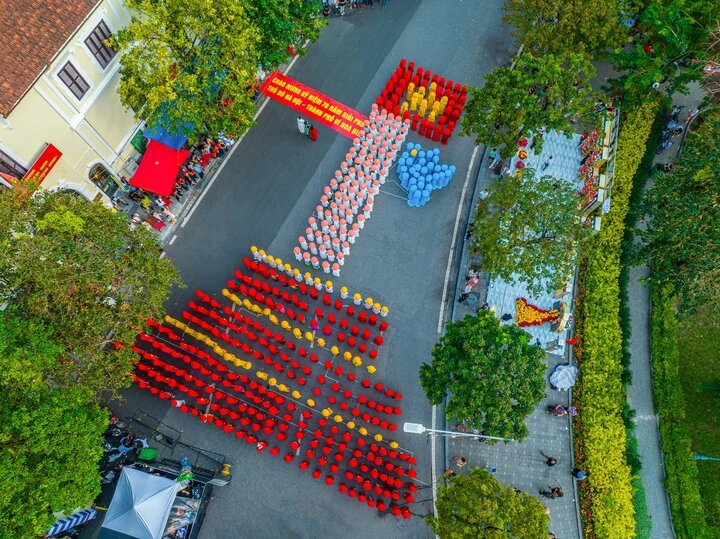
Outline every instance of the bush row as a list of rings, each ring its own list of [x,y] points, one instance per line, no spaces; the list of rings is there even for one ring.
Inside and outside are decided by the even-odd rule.
[[[629,273],[631,269],[637,221],[641,215],[641,206],[645,185],[654,172],[654,161],[656,155],[654,151],[646,151],[636,171],[632,184],[627,215],[625,221],[625,230],[622,245],[620,283],[621,296],[620,311],[620,324],[623,336],[623,384],[627,387],[631,384],[632,378],[630,367],[631,358],[630,353],[631,322],[629,298]],[[637,440],[635,436],[635,412],[627,403],[623,415],[627,440],[627,460],[634,478],[633,487],[635,492],[633,500],[636,520],[636,533],[638,539],[650,539],[652,535],[652,521],[648,509],[644,484],[640,478],[641,462]],[[657,109],[654,122],[646,146],[650,150],[659,145],[669,107],[669,99],[664,98]]]
[[[651,323],[653,379],[656,409],[660,419],[660,434],[666,472],[665,485],[670,499],[673,525],[679,539],[691,539],[706,538],[711,536],[705,521],[699,487],[698,471],[691,447],[691,441],[685,420],[685,404],[678,371],[678,361],[677,324],[675,306],[676,297],[671,285],[657,285],[651,289],[652,313]]]
[[[623,378],[622,350],[623,342],[620,324],[620,289],[619,284],[621,247],[630,194],[635,173],[645,153],[647,140],[654,120],[657,103],[648,103],[630,111],[623,119],[618,142],[611,210],[603,219],[602,229],[589,243],[586,250],[587,268],[584,274],[580,274],[583,281],[582,331],[581,362],[582,384],[577,392],[580,414],[575,426],[577,436],[579,464],[587,469],[589,476],[581,485],[583,516],[586,537],[610,538],[615,537],[631,538],[635,536],[632,475],[626,456],[627,443],[622,414],[626,399]]]

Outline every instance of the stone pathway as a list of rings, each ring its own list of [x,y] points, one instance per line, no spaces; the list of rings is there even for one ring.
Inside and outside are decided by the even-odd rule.
[[[551,390],[549,382],[546,387],[546,398],[525,422],[531,434],[521,443],[513,442],[490,445],[471,437],[446,438],[446,466],[456,471],[462,470],[454,464],[453,456],[461,455],[469,461],[462,471],[475,466],[492,466],[496,468],[496,479],[537,496],[543,504],[550,509],[550,530],[560,539],[580,539],[582,535],[578,521],[575,483],[571,476],[573,457],[570,416],[556,417],[546,412],[547,406],[557,404],[570,405],[570,393]],[[503,283],[489,283],[486,278],[481,280],[464,303],[453,302],[452,320],[459,320],[470,314],[474,314],[479,305],[494,298],[499,316],[502,312],[501,297],[512,297],[512,308],[509,312],[514,313],[514,301],[518,291],[509,290]],[[466,244],[461,257],[455,301],[458,297],[465,283],[464,277],[468,269],[479,261],[469,256]],[[497,178],[487,167],[487,162],[484,157],[473,197],[473,207],[480,192]],[[545,354],[548,367],[546,381],[556,365],[569,362],[564,349]],[[559,486],[565,492],[563,497],[552,500],[539,495],[539,490]],[[546,465],[540,451],[557,459],[558,463],[551,468]],[[577,147],[577,142],[568,141],[569,151]],[[444,427],[448,430],[455,430],[456,424],[449,424]],[[549,338],[543,334],[544,346]]]

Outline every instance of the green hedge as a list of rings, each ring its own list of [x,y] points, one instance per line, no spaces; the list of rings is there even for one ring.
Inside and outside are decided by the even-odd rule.
[[[582,514],[585,538],[635,538],[635,514],[633,504],[632,472],[627,462],[627,440],[622,415],[626,400],[623,378],[622,348],[623,342],[620,320],[620,263],[621,247],[633,179],[646,150],[646,145],[657,107],[657,103],[648,103],[630,111],[623,118],[618,143],[611,211],[603,219],[601,231],[590,242],[586,251],[587,269],[581,274],[583,291],[581,349],[581,384],[576,393],[581,414],[575,424],[577,440],[576,454],[580,464],[588,470],[588,479],[580,484]]]
[[[652,360],[654,376],[654,393],[657,412],[659,416],[660,434],[664,457],[666,473],[665,485],[670,499],[673,523],[678,539],[704,539],[712,536],[711,531],[706,525],[699,488],[698,471],[691,446],[691,441],[685,421],[685,405],[678,373],[679,354],[677,340],[677,324],[675,306],[676,297],[671,285],[655,286],[651,289],[652,312],[651,326],[652,346]]]
[[[648,148],[638,167],[633,179],[622,245],[620,283],[621,296],[620,315],[620,324],[623,337],[623,384],[628,387],[632,380],[630,365],[631,357],[629,348],[631,335],[631,321],[629,299],[629,274],[632,263],[634,241],[636,232],[635,228],[640,212],[644,189],[648,179],[653,175],[655,154],[653,150],[659,143],[669,107],[669,100],[665,99],[663,103],[658,107],[646,146]],[[643,482],[639,478],[641,463],[635,431],[635,412],[627,404],[623,414],[627,440],[627,461],[635,478],[632,483],[635,491],[633,501],[636,517],[636,533],[638,539],[652,539],[652,521],[648,511],[646,495]]]

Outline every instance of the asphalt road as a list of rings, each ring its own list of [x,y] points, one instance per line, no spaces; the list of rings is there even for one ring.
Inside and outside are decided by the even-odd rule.
[[[319,140],[313,143],[296,131],[294,111],[271,101],[233,154],[167,252],[178,266],[188,288],[174,291],[167,310],[177,316],[197,287],[216,296],[253,244],[290,262],[292,249],[322,191],[348,149],[350,140],[321,126]],[[390,306],[390,328],[375,377],[404,393],[402,420],[431,425],[431,410],[418,383],[418,365],[430,359],[430,349],[436,340],[448,264],[457,215],[465,216],[470,194],[478,163],[469,171],[475,143],[466,137],[459,137],[456,132],[449,145],[441,148],[441,161],[458,167],[454,180],[423,208],[409,208],[398,186],[388,181],[375,202],[374,211],[336,281]],[[402,57],[454,81],[477,86],[482,84],[482,75],[507,60],[514,51],[508,28],[500,25],[501,2],[494,0],[392,0],[389,6],[354,10],[342,18],[332,18],[319,39],[287,74],[365,114]],[[147,397],[131,390],[124,408],[130,414],[136,405],[184,431],[183,441],[229,455],[234,464],[232,484],[216,490],[200,538],[319,538],[432,537],[421,517],[405,520],[383,515],[344,497],[279,459],[260,453],[234,438]],[[398,442],[418,456],[418,480],[431,483],[430,445],[423,436],[397,434]],[[432,512],[430,488],[420,490],[412,512],[422,516]],[[409,141],[428,143],[412,132]],[[458,234],[461,240],[465,224],[461,218]]]

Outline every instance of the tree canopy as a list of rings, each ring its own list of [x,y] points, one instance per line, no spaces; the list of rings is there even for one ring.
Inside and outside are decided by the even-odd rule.
[[[447,418],[465,421],[468,427],[482,431],[487,435],[522,440],[529,433],[523,421],[544,397],[545,381],[544,350],[530,344],[530,335],[515,325],[502,325],[492,312],[481,310],[474,316],[467,315],[462,321],[448,323],[446,332],[432,349],[433,360],[431,364],[424,363],[420,369],[420,382],[431,404],[439,405],[449,393],[446,414]]]
[[[505,175],[492,185],[490,194],[478,209],[472,221],[471,253],[483,255],[484,270],[492,277],[499,277],[508,282],[525,282],[530,291],[538,293],[561,288],[575,264],[581,242],[589,233],[589,229],[582,224],[579,207],[582,198],[570,182],[548,176],[536,177],[534,169],[527,167],[521,170],[521,178]]]
[[[49,387],[66,389],[80,386],[86,388],[95,396],[129,385],[135,357],[130,348],[147,317],[161,317],[171,284],[180,284],[179,276],[171,261],[159,257],[159,247],[155,237],[141,226],[131,232],[125,214],[112,212],[100,203],[92,203],[67,191],[39,192],[29,198],[18,190],[4,190],[0,196],[0,296],[25,323],[45,327],[52,335],[52,340],[63,352],[63,357],[42,371]],[[4,367],[20,371],[25,369],[24,365]]]
[[[134,15],[128,26],[117,33],[114,39],[123,53],[120,70],[121,79],[119,93],[122,105],[133,110],[138,120],[144,120],[150,125],[160,124],[170,132],[182,132],[191,136],[195,131],[243,133],[252,123],[254,114],[253,89],[260,60],[258,46],[262,38],[257,28],[251,24],[243,2],[232,0],[195,0],[191,2],[180,0],[127,0],[126,5]]]
[[[522,492],[517,492],[509,485],[499,483],[487,470],[475,467],[467,475],[459,474],[451,478],[449,487],[440,487],[436,504],[438,517],[428,516],[426,520],[436,534],[442,539],[506,539],[510,537],[517,539],[540,539],[548,536],[548,518],[545,514],[543,505],[532,495]]]
[[[647,193],[644,207],[651,223],[642,234],[643,244],[640,251],[640,259],[649,264],[652,270],[651,281],[672,283],[678,291],[682,309],[692,312],[703,306],[720,314],[720,260],[718,248],[720,241],[720,185],[720,109],[716,107],[695,120],[698,129],[687,134],[683,150],[670,173],[659,175]]]
[[[296,52],[301,53],[305,50],[298,46],[298,41],[302,42],[307,39],[314,41],[319,37],[319,29],[327,23],[325,18],[317,16],[322,8],[322,0],[264,0],[259,2],[255,0],[245,0],[244,4],[247,15],[251,23],[258,31],[260,39],[257,45],[260,63],[266,69],[274,69],[288,59],[287,46],[295,45]]]
[[[701,78],[708,36],[717,15],[711,3],[700,0],[674,0],[666,1],[653,0],[645,4],[638,17],[636,34],[633,47],[618,49],[610,58],[622,75],[617,81],[627,102],[642,102],[653,95],[649,91],[653,84],[667,83],[665,90],[669,96],[677,91],[687,93],[687,83]]]
[[[567,51],[581,51],[593,54],[620,47],[627,38],[628,28],[620,22],[623,16],[628,16],[629,1],[607,2],[600,0],[506,0],[504,22],[513,26],[519,42],[523,43],[528,51],[539,54],[561,54]]]
[[[594,122],[594,107],[598,97],[589,84],[589,79],[595,75],[595,69],[584,54],[570,52],[560,55],[547,54],[538,57],[525,53],[518,57],[515,67],[502,67],[485,76],[485,85],[480,89],[470,88],[469,95],[461,121],[463,135],[475,135],[476,143],[502,147],[502,154],[507,157],[514,152],[519,138],[544,128],[565,132],[576,132],[577,123],[587,126]],[[542,144],[540,140],[537,149],[541,150]]]
[[[81,384],[64,388],[53,387],[45,375],[65,357],[64,349],[54,342],[53,335],[40,323],[24,320],[13,306],[0,314],[0,355],[3,359],[3,367],[0,371],[0,488],[3,494],[0,500],[0,519],[4,537],[33,537],[47,530],[55,521],[54,512],[63,511],[68,514],[75,508],[90,505],[100,491],[100,478],[97,465],[102,455],[102,434],[107,425],[108,415],[92,401],[93,394]]]

